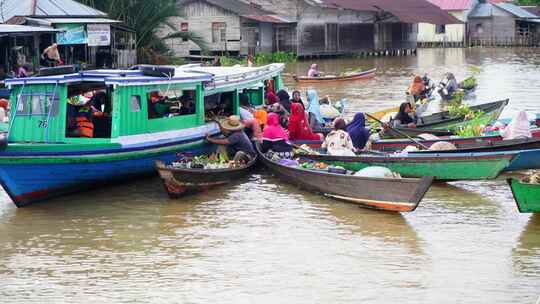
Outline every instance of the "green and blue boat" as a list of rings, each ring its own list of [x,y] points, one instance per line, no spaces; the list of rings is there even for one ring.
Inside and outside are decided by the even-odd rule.
[[[521,213],[540,213],[540,184],[535,183],[531,183],[521,180],[515,178],[511,178],[506,180],[510,186],[519,211]]]
[[[274,64],[256,68],[234,67],[203,67],[195,65],[167,68],[175,72],[164,75],[145,73],[141,70],[99,70],[57,75],[6,80],[6,84],[11,90],[11,113],[7,144],[0,152],[0,180],[3,187],[18,207],[63,194],[155,173],[154,161],[171,162],[180,151],[199,155],[212,148],[204,139],[206,134],[216,134],[220,132],[217,123],[206,120],[205,114],[217,109],[223,115],[239,114],[239,93],[249,94],[251,102],[256,105],[263,103],[265,82],[272,81],[277,89],[282,87],[281,74],[284,68],[284,64]],[[100,110],[107,114],[93,121],[93,137],[77,137],[70,129],[73,111],[81,110],[69,103],[71,97],[86,91],[99,91],[105,98]],[[180,115],[174,113],[152,117],[152,99],[153,95],[167,97],[169,101],[179,101],[181,96],[190,96],[194,106],[191,112]]]

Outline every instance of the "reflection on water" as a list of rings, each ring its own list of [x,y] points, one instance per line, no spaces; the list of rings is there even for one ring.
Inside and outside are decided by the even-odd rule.
[[[508,187],[503,180],[435,184],[415,212],[403,215],[366,210],[290,186],[263,171],[227,186],[176,201],[168,199],[158,178],[148,179],[61,198],[22,209],[14,208],[4,192],[0,194],[0,303],[112,302],[193,303],[221,302],[232,303],[390,303],[394,302],[415,303],[534,303],[540,291],[540,217],[518,213]],[[372,58],[359,60],[318,60],[323,70],[334,72],[353,67],[378,67],[377,77],[371,80],[317,87],[335,100],[345,96],[349,99],[348,116],[359,110],[374,110],[398,104],[413,75],[426,71],[436,79],[451,69],[458,78],[465,78],[469,64],[482,66],[476,102],[510,96],[511,102],[504,115],[508,116],[520,109],[540,110],[540,92],[531,84],[540,78],[538,67],[540,57],[535,50],[516,49],[420,50],[417,57]],[[302,73],[311,62],[300,62],[288,67],[288,73]],[[293,89],[294,83],[287,77],[287,85]]]

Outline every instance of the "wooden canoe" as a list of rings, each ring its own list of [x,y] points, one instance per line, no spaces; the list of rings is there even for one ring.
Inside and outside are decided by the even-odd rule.
[[[371,78],[375,76],[376,68],[360,72],[352,73],[348,75],[340,76],[325,76],[317,77],[297,76],[293,76],[294,80],[298,82],[298,83],[313,84],[319,83],[336,82],[352,81],[357,80],[367,79]]]
[[[474,137],[442,137],[438,139],[430,140],[424,140],[417,138],[416,140],[426,146],[429,147],[435,143],[442,141],[445,141],[453,144],[458,148],[477,148],[486,146],[487,147],[493,146],[500,151],[505,149],[502,147],[498,148],[499,145],[513,144],[521,142],[529,142],[523,146],[526,146],[540,138],[540,128],[538,128],[530,131],[533,137],[532,139],[521,139],[509,141],[505,140],[499,135],[493,135]],[[383,140],[378,140],[372,143],[371,149],[386,152],[393,152],[402,150],[410,145],[416,145],[409,139],[381,139]],[[485,150],[489,151],[491,150],[487,149]],[[496,151],[495,149],[490,151]]]
[[[190,194],[203,191],[229,183],[248,174],[255,165],[258,159],[254,158],[249,163],[242,167],[237,168],[215,169],[198,169],[178,168],[166,165],[160,161],[155,161],[155,166],[164,185],[166,191],[171,198],[177,198],[187,194]]]
[[[518,209],[520,213],[540,213],[540,184],[534,184],[526,183],[515,178],[511,178],[506,180],[511,188],[514,199],[516,202]]]
[[[435,152],[430,154],[420,155],[409,154],[401,156],[381,153],[381,155],[371,154],[364,154],[356,156],[307,155],[302,156],[315,161],[321,161],[333,165],[340,166],[349,170],[357,171],[370,166],[380,166],[385,167],[406,177],[413,177],[432,176],[441,181],[464,180],[475,180],[494,179],[504,170],[508,167],[516,155],[516,152],[479,153],[475,154],[468,153],[452,154],[444,154],[440,155]]]
[[[285,182],[294,184],[304,189],[318,192],[330,197],[348,202],[357,204],[363,207],[387,211],[402,212],[410,212],[415,210],[433,182],[433,177],[423,177],[419,179],[403,178],[373,178],[361,177],[345,174],[330,173],[326,171],[312,170],[294,167],[289,167],[278,163],[266,157],[258,148],[259,157],[264,165]]]
[[[469,107],[474,111],[480,110],[484,112],[484,115],[474,120],[466,120],[464,116],[452,117],[448,111],[444,111],[429,115],[420,117],[415,128],[396,128],[400,131],[410,136],[415,136],[422,133],[427,133],[439,136],[452,135],[453,133],[453,129],[460,127],[464,127],[470,124],[482,124],[486,125],[498,118],[508,103],[508,99],[498,101]],[[385,137],[396,138],[403,138],[399,133],[391,131],[385,132]]]

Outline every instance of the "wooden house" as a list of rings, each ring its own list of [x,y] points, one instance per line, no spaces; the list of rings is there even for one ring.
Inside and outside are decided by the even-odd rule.
[[[287,51],[292,51],[292,46],[282,39],[276,39],[276,32],[282,33],[284,28],[290,28],[295,21],[262,9],[258,5],[250,4],[237,0],[179,0],[178,4],[183,13],[184,17],[169,20],[181,31],[191,31],[203,37],[208,44],[209,50],[212,54],[246,55],[260,52]],[[177,56],[200,54],[200,48],[192,42],[179,39],[172,39],[169,43]]]
[[[42,50],[54,43],[58,44],[61,57],[66,64],[84,64],[89,67],[112,68],[128,67],[135,64],[137,59],[135,47],[135,32],[125,26],[119,21],[108,18],[107,14],[73,0],[3,0],[0,9],[2,22],[10,24],[25,25],[57,30],[53,34],[45,35],[38,41],[36,50]],[[32,56],[37,56],[40,52],[32,50]]]
[[[296,51],[299,56],[311,56],[368,53],[395,53],[415,50],[417,43],[417,23],[422,22],[437,24],[445,24],[460,23],[457,19],[425,0],[401,0],[398,6],[395,1],[389,0],[250,0],[260,5],[264,9],[273,10],[292,19],[297,20],[296,27]]]
[[[514,45],[527,46],[538,45],[540,42],[540,18],[536,15],[520,7],[513,4],[504,2],[498,3],[493,3],[486,0],[480,0],[469,15],[468,31],[470,45],[496,46],[505,45]]]
[[[436,24],[420,23],[418,27],[418,43],[422,46],[452,46],[450,47],[456,46],[460,47],[465,45],[467,30],[466,24],[468,20],[468,15],[478,2],[478,0],[428,0],[447,12],[463,23],[455,24]]]
[[[393,53],[411,51],[415,49],[417,44],[417,23],[422,22],[437,24],[450,24],[461,22],[426,0],[400,0],[400,5],[396,6],[393,0],[252,0],[181,0],[178,5],[184,10],[185,18],[177,18],[172,21],[182,30],[189,30],[203,36],[210,45],[210,51],[214,53],[246,54],[255,52],[287,51],[294,52],[300,56],[319,56],[367,53]],[[200,51],[195,45],[186,41],[174,41],[173,47],[179,56]]]

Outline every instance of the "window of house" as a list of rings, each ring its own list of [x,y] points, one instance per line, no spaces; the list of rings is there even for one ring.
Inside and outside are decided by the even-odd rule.
[[[168,90],[155,90],[148,92],[147,101],[148,99],[148,119],[167,118],[186,115],[192,115],[196,114],[196,90],[188,90],[170,89]]]
[[[226,23],[222,22],[216,22],[212,23],[212,42],[214,43],[225,42],[226,40]]]
[[[137,95],[133,95],[131,98],[131,112],[140,112],[141,108],[141,96]]]
[[[483,27],[482,23],[479,23],[475,25],[476,31],[477,33],[482,34],[483,32]]]
[[[435,30],[436,34],[445,34],[446,30],[445,24],[440,24],[442,25],[436,25],[436,29]]]

